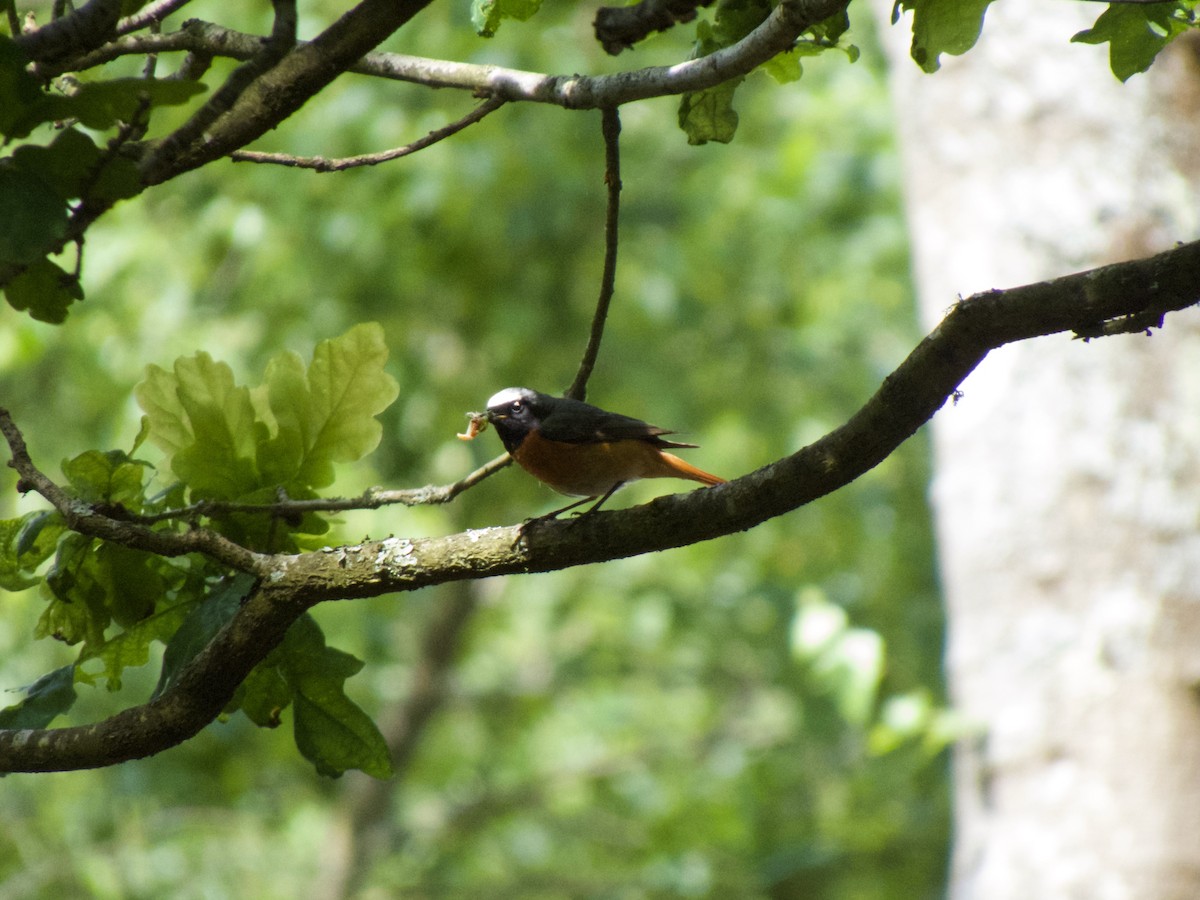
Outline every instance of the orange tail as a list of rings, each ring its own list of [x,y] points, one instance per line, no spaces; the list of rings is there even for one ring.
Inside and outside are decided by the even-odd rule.
[[[659,471],[645,477],[676,477],[696,481],[711,486],[726,483],[726,480],[717,476],[706,472],[686,462],[680,458],[672,454],[660,451],[657,455],[660,464]]]

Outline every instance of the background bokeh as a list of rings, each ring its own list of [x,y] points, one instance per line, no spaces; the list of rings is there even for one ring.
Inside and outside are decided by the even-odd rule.
[[[949,828],[941,674],[942,633],[926,497],[927,447],[919,437],[848,489],[746,533],[672,552],[557,573],[455,585],[316,609],[330,642],[368,662],[347,691],[380,721],[392,720],[416,683],[423,633],[449,603],[470,611],[446,693],[397,780],[373,792],[360,775],[325,781],[296,753],[288,727],[259,731],[238,715],[159,757],[97,772],[11,776],[0,782],[0,895],[7,897],[305,897],[337,880],[362,896],[911,898],[940,896]],[[451,140],[396,163],[333,175],[223,161],[122,204],[89,233],[84,267],[87,298],[59,328],[0,312],[0,395],[46,468],[89,447],[130,447],[138,426],[132,391],[146,366],[204,349],[253,384],[274,352],[301,352],[363,320],[383,323],[401,396],[385,414],[385,440],[366,464],[340,470],[337,494],[452,481],[500,451],[493,434],[466,445],[453,435],[498,387],[520,384],[558,393],[573,378],[599,288],[605,196],[599,114],[511,104]],[[868,397],[917,339],[888,103],[868,19],[853,22],[858,64],[837,53],[807,61],[804,79],[784,87],[756,74],[738,92],[741,126],[734,144],[690,147],[675,126],[675,100],[648,101],[622,109],[622,231],[616,297],[589,400],[684,432],[701,467],[733,478],[794,450],[838,424]],[[262,148],[335,157],[400,146],[465,113],[474,101],[461,94],[346,77],[262,142]],[[559,72],[616,70],[589,41],[590,8],[544,10],[530,26],[507,24],[491,42],[473,36],[465,4],[433,6],[384,49]],[[554,507],[559,498],[511,468],[441,509],[388,509],[342,516],[334,536],[428,535],[516,521]],[[44,600],[35,591],[2,596],[0,688],[17,688],[74,658],[70,648],[30,637]],[[152,663],[115,695],[86,687],[69,720],[84,722],[148,697],[158,675]],[[636,50],[638,65],[680,58],[689,42],[684,28]],[[196,2],[187,14],[261,30],[261,13]],[[302,3],[301,31],[310,35],[339,5]],[[623,490],[617,505],[642,501],[673,486],[661,481]],[[25,510],[6,473],[0,513]]]

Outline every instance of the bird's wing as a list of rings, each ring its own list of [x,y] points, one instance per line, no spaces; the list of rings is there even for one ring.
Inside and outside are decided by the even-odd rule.
[[[571,443],[598,443],[620,440],[650,440],[660,446],[683,447],[693,446],[664,440],[659,437],[673,432],[631,417],[609,412],[583,404],[563,404],[541,422],[540,432],[547,439]]]

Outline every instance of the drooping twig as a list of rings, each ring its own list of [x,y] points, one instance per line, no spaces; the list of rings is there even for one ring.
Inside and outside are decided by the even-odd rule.
[[[405,146],[378,153],[333,159],[321,157],[299,157],[288,154],[238,150],[229,155],[234,162],[250,162],[276,164],[289,167],[304,168],[324,173],[341,171],[352,168],[376,165],[416,153],[449,137],[476,123],[507,102],[500,98],[489,98],[458,120],[431,132],[422,138]]]
[[[592,322],[588,341],[575,378],[564,396],[581,401],[586,399],[586,387],[596,362],[615,285],[617,252],[619,239],[619,209],[621,188],[619,144],[620,126],[619,113],[616,107],[602,109],[602,130],[605,146],[605,183],[607,187],[607,198],[605,228],[605,252],[600,291]]]

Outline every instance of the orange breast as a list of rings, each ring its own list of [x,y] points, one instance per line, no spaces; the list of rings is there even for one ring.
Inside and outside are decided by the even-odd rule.
[[[602,496],[619,483],[654,477],[678,477],[715,485],[723,480],[688,465],[671,454],[665,454],[650,442],[639,440],[629,440],[595,443],[570,443],[547,440],[535,431],[527,435],[513,455],[518,464],[531,474],[558,492],[571,496],[594,497]]]

